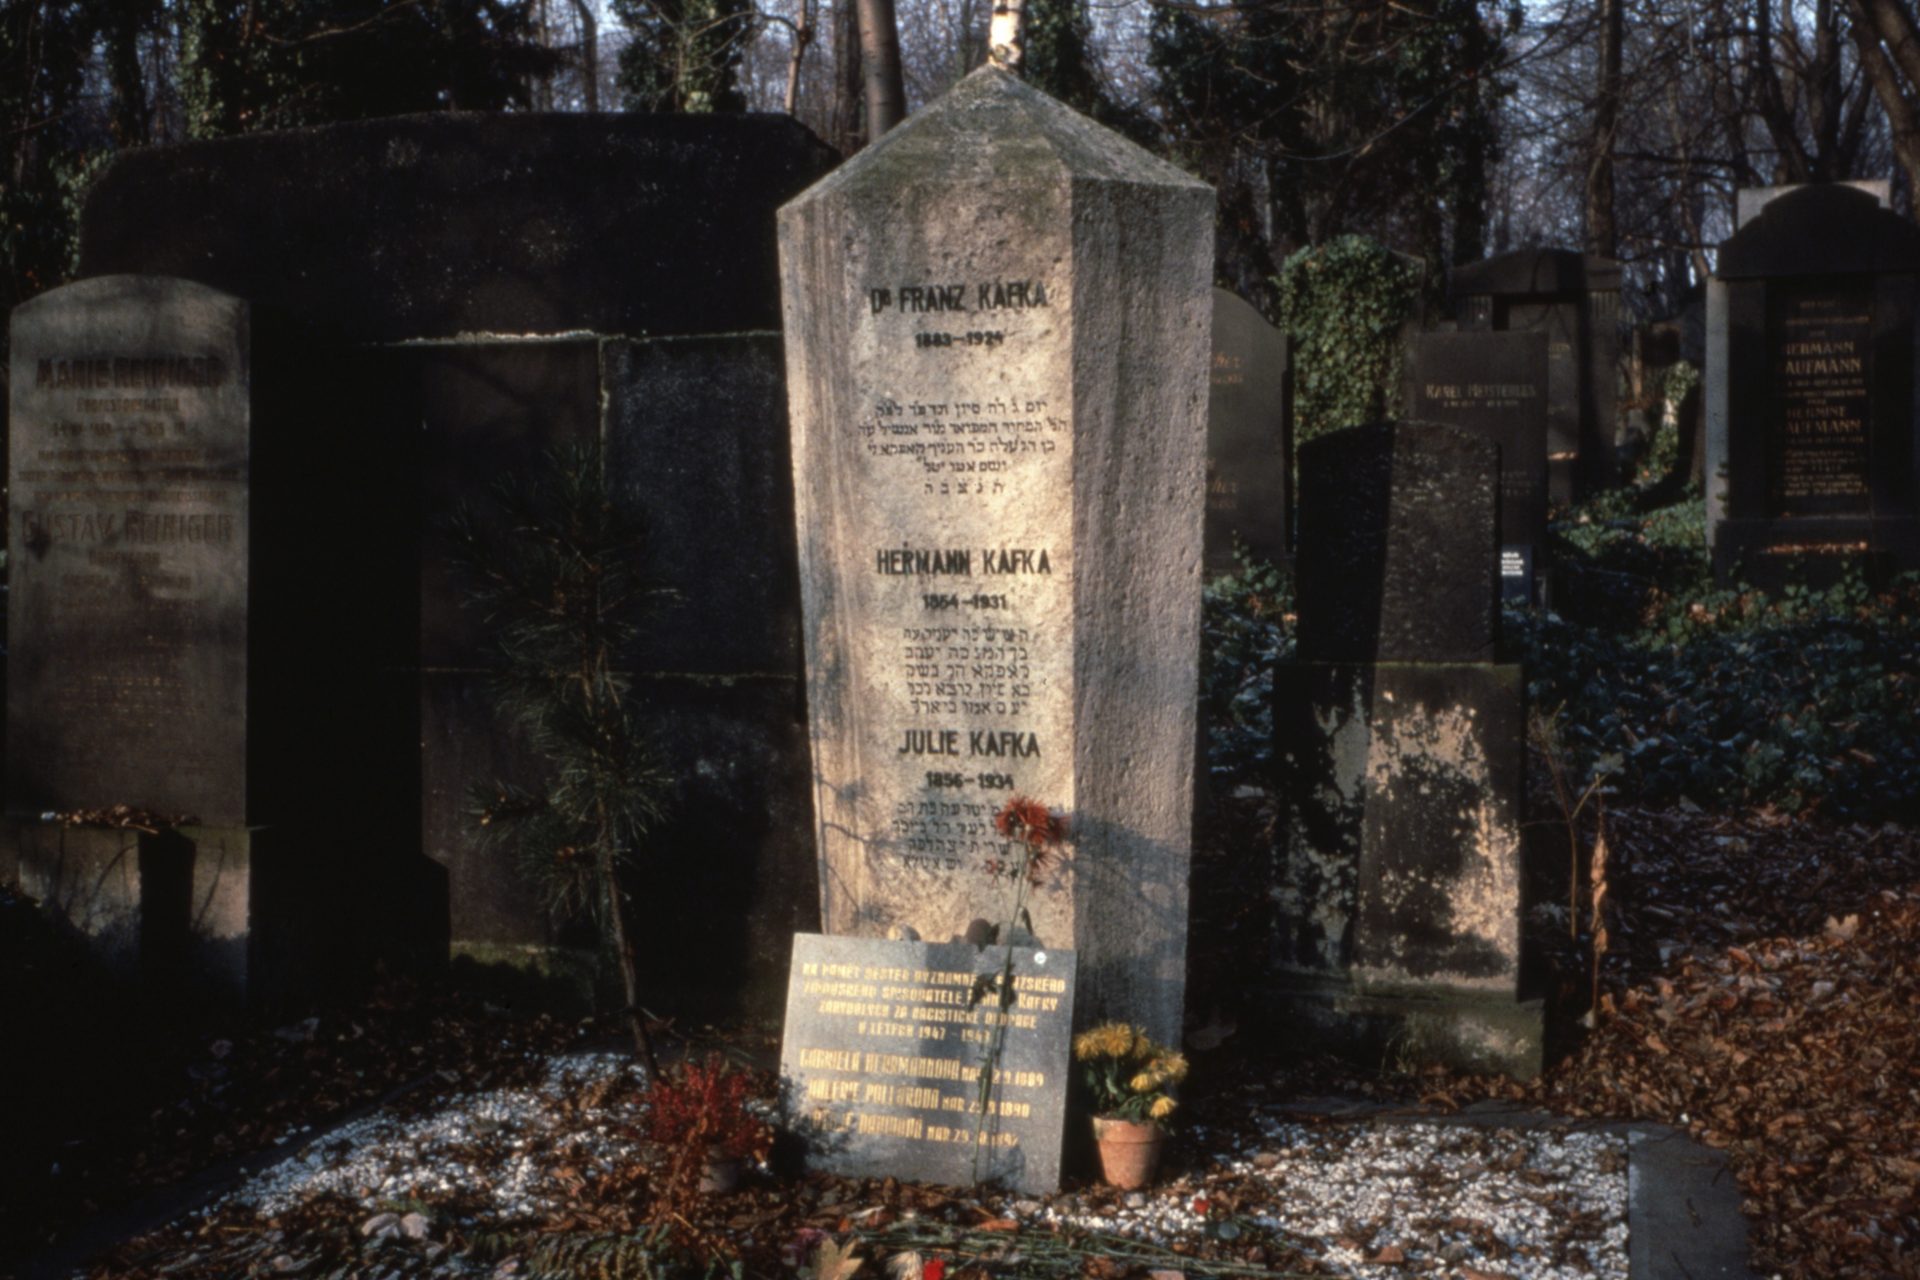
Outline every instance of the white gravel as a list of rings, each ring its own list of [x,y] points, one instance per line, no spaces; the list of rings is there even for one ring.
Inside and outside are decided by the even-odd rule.
[[[1627,1152],[1624,1138],[1603,1133],[1500,1129],[1406,1121],[1309,1125],[1263,1117],[1256,1136],[1241,1141],[1200,1133],[1202,1147],[1217,1150],[1214,1167],[1123,1198],[1120,1208],[1101,1208],[1105,1196],[1062,1195],[1043,1202],[993,1194],[984,1201],[1003,1215],[1173,1244],[1207,1239],[1293,1245],[1355,1280],[1401,1280],[1409,1275],[1550,1280],[1627,1280]],[[456,1096],[429,1115],[407,1119],[385,1111],[326,1134],[232,1193],[209,1212],[250,1208],[265,1220],[319,1195],[340,1197],[369,1214],[392,1214],[409,1206],[458,1204],[466,1224],[491,1229],[534,1221],[568,1202],[561,1176],[592,1176],[641,1157],[632,1134],[645,1102],[642,1071],[620,1054],[575,1054],[552,1058],[538,1086]],[[414,1268],[412,1274],[468,1274],[449,1256]]]
[[[478,1200],[480,1221],[507,1223],[534,1218],[559,1204],[565,1191],[553,1180],[553,1170],[569,1166],[582,1177],[604,1172],[638,1156],[637,1145],[619,1132],[643,1110],[637,1089],[612,1089],[606,1106],[570,1110],[561,1103],[610,1084],[641,1085],[646,1072],[621,1054],[589,1053],[557,1056],[547,1061],[545,1079],[536,1087],[457,1095],[432,1114],[407,1120],[383,1111],[331,1131],[228,1195],[209,1211],[250,1206],[264,1219],[324,1193],[343,1197],[371,1211],[414,1200],[441,1199],[456,1193]]]

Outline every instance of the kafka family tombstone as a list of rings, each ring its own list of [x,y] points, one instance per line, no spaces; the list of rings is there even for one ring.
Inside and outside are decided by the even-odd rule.
[[[1618,369],[1620,265],[1615,260],[1566,250],[1528,248],[1453,268],[1449,283],[1460,323],[1465,329],[1545,333],[1547,337],[1547,451],[1550,494],[1557,503],[1580,499],[1613,482]]]
[[[1291,542],[1291,441],[1289,347],[1285,335],[1268,323],[1256,308],[1229,290],[1214,288],[1208,433],[1205,562],[1209,574],[1231,573],[1236,568],[1236,543],[1254,558],[1278,564],[1288,561]]]
[[[1768,586],[1794,577],[1828,582],[1851,564],[1875,573],[1920,566],[1920,449],[1916,449],[1916,305],[1920,303],[1920,231],[1864,191],[1834,183],[1807,187],[1779,196],[1724,244],[1710,289],[1707,378],[1709,530],[1716,573],[1724,582],[1738,575]]]
[[[1377,1059],[1391,1048],[1411,1058],[1526,1076],[1540,1069],[1540,1006],[1518,998],[1524,693],[1518,666],[1493,662],[1497,622],[1494,553],[1500,474],[1497,446],[1481,435],[1445,425],[1405,423],[1349,429],[1321,437],[1302,448],[1299,657],[1276,668],[1273,693],[1283,840],[1272,897],[1277,907],[1275,1004],[1286,1025],[1310,1027],[1331,1049]]]
[[[789,1120],[809,1145],[809,1164],[847,1176],[899,1177],[956,1185],[990,1182],[1038,1195],[1058,1188],[1071,1035],[1076,957],[1072,952],[909,942],[799,934],[794,939],[781,1064]],[[999,985],[1010,976],[1012,998],[1002,1001]]]
[[[1184,977],[1210,317],[1211,189],[994,67],[983,68],[781,210],[780,233],[816,815],[826,932],[878,936],[900,929],[937,942],[963,934],[974,919],[1006,920],[1010,890],[990,865],[1006,856],[992,819],[1010,797],[1022,794],[1070,815],[1073,851],[1031,894],[1032,931],[1044,946],[1078,951],[1082,1016],[1130,1018],[1163,1040],[1179,1036]]]
[[[1541,332],[1459,332],[1419,334],[1412,339],[1408,351],[1407,414],[1410,420],[1445,423],[1478,432],[1499,446],[1501,485],[1499,507],[1500,538],[1499,559],[1503,596],[1522,601],[1531,600],[1538,559],[1545,541],[1548,494],[1548,339]]]

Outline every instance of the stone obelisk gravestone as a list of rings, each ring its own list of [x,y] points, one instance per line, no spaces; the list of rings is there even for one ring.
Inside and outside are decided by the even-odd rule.
[[[1722,246],[1716,277],[1709,283],[1706,389],[1709,538],[1717,577],[1777,586],[1789,580],[1831,581],[1852,565],[1877,574],[1920,566],[1920,446],[1915,312],[1920,306],[1920,230],[1857,188],[1832,184],[1803,187],[1774,199]]]
[[[1289,347],[1286,335],[1269,324],[1256,308],[1229,290],[1214,288],[1208,439],[1205,562],[1209,575],[1234,571],[1236,542],[1255,558],[1281,565],[1291,557],[1291,445]]]
[[[1284,1025],[1310,1027],[1329,1048],[1375,1059],[1386,1053],[1527,1077],[1540,1069],[1540,1004],[1518,999],[1524,706],[1520,669],[1494,661],[1497,635],[1495,548],[1500,469],[1497,445],[1478,433],[1433,423],[1353,428],[1321,437],[1301,450],[1298,660],[1276,668],[1274,701],[1283,844],[1273,896],[1278,909],[1276,1004]]]
[[[991,66],[979,71],[781,210],[780,241],[823,914],[827,933],[881,936],[900,928],[939,943],[1007,915],[1011,891],[993,868],[1008,857],[992,819],[1011,796],[1026,795],[1071,816],[1072,852],[1031,895],[1032,931],[1042,945],[1077,950],[1081,1018],[1128,1017],[1165,1039],[1180,1033],[1190,832],[1209,338],[1212,190]]]
[[[1500,450],[1499,559],[1503,596],[1523,603],[1531,601],[1546,533],[1549,486],[1549,344],[1545,332],[1478,332],[1417,334],[1409,344],[1407,366],[1407,417],[1412,420],[1449,424],[1478,432],[1497,444]]]
[[[244,942],[247,925],[246,833],[248,788],[250,325],[244,301],[189,281],[149,276],[107,276],[52,290],[14,310],[11,331],[7,805],[24,884],[101,942],[110,959],[129,964],[144,940],[142,869],[154,870],[133,831],[38,827],[43,813],[74,814],[120,806],[199,829],[200,856],[193,859],[194,925],[220,939]]]

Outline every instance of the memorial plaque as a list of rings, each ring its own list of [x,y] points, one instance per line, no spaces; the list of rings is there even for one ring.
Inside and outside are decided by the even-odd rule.
[[[246,303],[187,280],[111,275],[55,289],[14,310],[12,327],[8,806],[15,814],[119,805],[226,825],[246,822],[250,370]]]
[[[1005,887],[989,869],[1006,855],[992,818],[1017,793],[1072,816],[1074,854],[1032,894],[1033,934],[1047,947],[1073,947],[1087,962],[1091,1016],[1130,1016],[1164,1039],[1180,1033],[1197,673],[1212,195],[1207,187],[994,67],[983,68],[781,211],[780,232],[816,816],[826,932],[880,936],[899,925],[933,941],[961,936],[975,917],[997,918]]]
[[[1408,363],[1408,417],[1417,420],[1445,423],[1476,431],[1500,446],[1500,532],[1503,595],[1524,600],[1530,595],[1535,553],[1545,539],[1548,493],[1547,403],[1548,337],[1542,332],[1464,332],[1416,335],[1411,345]],[[1505,576],[1511,565],[1526,577]]]
[[[1050,1193],[1058,1188],[1076,968],[1073,952],[1014,948],[1011,1004],[981,986],[1002,974],[1007,949],[799,934],[795,935],[780,1070],[790,1122],[808,1141],[810,1165],[846,1176],[899,1178],[961,1186],[988,1182],[1030,1194]],[[982,1068],[995,1064],[983,1109]]]
[[[1872,289],[1866,281],[1781,287],[1770,293],[1770,363],[1778,415],[1769,468],[1770,515],[1865,514],[1870,509],[1870,393],[1873,338]]]
[[[1256,308],[1227,289],[1214,288],[1208,434],[1205,557],[1209,574],[1229,573],[1235,569],[1235,539],[1255,558],[1279,564],[1288,558],[1292,509],[1288,345],[1285,335],[1268,323]]]

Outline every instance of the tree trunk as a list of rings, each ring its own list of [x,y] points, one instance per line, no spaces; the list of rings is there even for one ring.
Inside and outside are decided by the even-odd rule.
[[[1614,159],[1620,99],[1624,31],[1623,0],[1600,0],[1599,80],[1586,191],[1587,252],[1606,257],[1618,256],[1618,232],[1615,208]]]
[[[857,0],[862,73],[868,143],[874,141],[902,120],[905,114],[905,97],[900,50],[893,0]]]
[[[1868,11],[1879,0],[1849,0],[1854,18],[1853,31],[1866,77],[1887,114],[1895,156],[1915,197],[1915,209],[1920,212],[1920,114],[1908,96],[1914,80],[1903,84],[1900,71],[1889,58],[1876,35],[1876,24]]]
[[[580,56],[585,110],[596,113],[600,109],[599,86],[599,63],[597,41],[597,19],[589,0],[573,0],[580,27]]]
[[[858,23],[854,0],[840,0],[834,19],[834,51],[835,67],[832,111],[830,117],[830,142],[844,154],[850,155],[864,145],[867,135],[863,122],[864,112],[861,96],[861,54]]]

